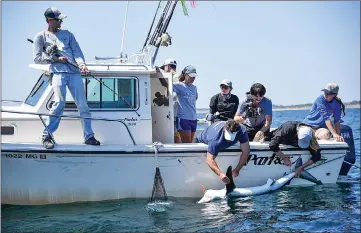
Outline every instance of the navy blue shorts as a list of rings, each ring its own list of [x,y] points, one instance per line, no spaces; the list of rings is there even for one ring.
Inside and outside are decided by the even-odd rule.
[[[177,118],[177,127],[178,131],[187,131],[196,132],[197,126],[197,120],[189,120]]]

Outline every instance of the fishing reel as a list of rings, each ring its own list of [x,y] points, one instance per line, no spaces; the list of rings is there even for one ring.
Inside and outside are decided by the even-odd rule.
[[[172,44],[171,39],[173,38],[166,32],[162,34],[161,39],[160,45],[163,46],[167,47],[167,46]]]
[[[56,55],[58,50],[58,48],[56,44],[51,44],[53,45],[50,45],[45,48],[45,52],[49,55]]]

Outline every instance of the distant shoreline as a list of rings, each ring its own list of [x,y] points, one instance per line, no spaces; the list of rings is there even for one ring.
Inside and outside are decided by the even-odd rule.
[[[282,106],[284,107],[273,106],[273,111],[279,111],[296,110],[311,110],[312,105],[306,105],[304,106]],[[361,104],[345,104],[345,107],[348,108],[361,108]],[[197,113],[208,113],[209,109],[207,108],[199,108],[198,110],[197,108]]]

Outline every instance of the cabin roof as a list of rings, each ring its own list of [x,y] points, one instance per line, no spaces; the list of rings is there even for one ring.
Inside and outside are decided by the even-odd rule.
[[[156,73],[156,71],[154,67],[136,64],[102,64],[89,63],[87,66],[92,75],[125,75],[129,76],[134,75],[149,75],[155,73]],[[39,70],[45,71],[49,71],[50,64],[30,64],[29,67],[32,68]]]

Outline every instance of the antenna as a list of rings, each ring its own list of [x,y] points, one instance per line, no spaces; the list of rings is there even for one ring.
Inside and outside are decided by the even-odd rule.
[[[123,33],[121,45],[121,57],[123,52],[123,47],[125,35],[126,24],[127,18],[128,9],[129,1],[127,1],[126,7],[125,18],[123,28]]]

